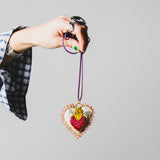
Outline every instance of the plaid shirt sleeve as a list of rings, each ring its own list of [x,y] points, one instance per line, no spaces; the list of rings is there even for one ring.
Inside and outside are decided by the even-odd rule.
[[[31,70],[32,56],[32,50],[31,48],[27,50],[22,54],[22,55],[14,59],[9,63],[2,68],[0,70],[0,102],[4,104],[7,108],[19,118],[23,120],[26,120],[27,118],[26,97],[28,87],[29,83]],[[26,27],[19,27],[6,32],[0,33],[0,63],[1,63],[5,54],[9,55],[8,44],[9,39],[13,32],[22,29]]]

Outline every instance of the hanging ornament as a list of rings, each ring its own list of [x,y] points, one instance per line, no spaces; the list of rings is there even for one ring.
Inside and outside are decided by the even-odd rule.
[[[68,40],[71,38],[73,38],[77,40],[77,37],[70,32],[66,32],[68,33],[64,33],[64,35],[62,41],[63,46],[66,52],[70,53],[71,54],[75,54],[80,53],[80,62],[79,73],[78,92],[78,102],[75,104],[72,103],[72,104],[66,106],[62,111],[61,117],[64,124],[70,132],[72,132],[77,138],[77,139],[81,137],[86,131],[88,129],[92,122],[94,117],[94,113],[95,113],[92,107],[92,106],[89,105],[85,103],[86,104],[82,104],[81,102],[83,93],[83,53],[81,52],[71,52],[67,50],[64,44],[64,40]],[[76,23],[80,25],[84,25],[86,24],[84,20],[80,17],[74,16],[76,17],[71,17],[72,21],[70,24],[72,25],[72,29],[73,27],[73,23]],[[75,48],[77,50],[78,50],[76,46]],[[81,90],[81,94],[80,92]]]

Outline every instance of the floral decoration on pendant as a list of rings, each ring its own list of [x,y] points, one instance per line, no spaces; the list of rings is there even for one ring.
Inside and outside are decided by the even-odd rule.
[[[79,101],[76,105],[72,104],[66,106],[62,111],[61,117],[64,124],[68,130],[74,134],[77,139],[81,137],[86,131],[88,129],[92,122],[94,117],[94,113],[95,113],[92,107],[86,104],[82,105]]]

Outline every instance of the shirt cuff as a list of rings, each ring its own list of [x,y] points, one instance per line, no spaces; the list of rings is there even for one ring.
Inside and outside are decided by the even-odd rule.
[[[15,59],[21,56],[24,52],[22,53],[18,53],[12,50],[10,46],[9,45],[8,43],[6,50],[6,54],[10,57],[14,59]]]

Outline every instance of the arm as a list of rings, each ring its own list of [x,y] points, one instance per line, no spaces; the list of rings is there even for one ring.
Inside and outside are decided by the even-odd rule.
[[[32,47],[39,46],[45,48],[52,49],[57,48],[62,46],[62,41],[63,33],[68,31],[69,27],[69,23],[71,20],[68,16],[64,15],[60,17],[59,17],[48,22],[34,27],[24,29],[13,33],[9,41],[9,45],[11,49],[18,53],[20,53]],[[73,33],[77,36],[78,41],[74,40],[76,39],[71,39],[67,41],[65,41],[65,45],[68,47],[75,48],[73,47],[78,46],[79,50],[83,52],[87,49],[88,41],[87,26],[81,26],[77,24],[75,24]],[[3,65],[7,63],[13,59],[6,55],[5,56],[2,63],[2,65]]]

